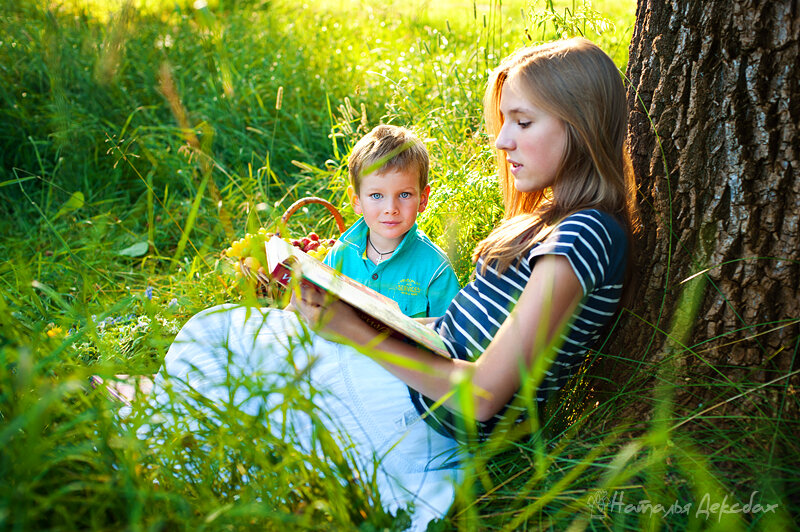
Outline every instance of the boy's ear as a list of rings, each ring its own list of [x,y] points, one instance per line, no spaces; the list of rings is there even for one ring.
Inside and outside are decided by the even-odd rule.
[[[354,186],[348,186],[347,191],[346,191],[351,204],[353,207],[354,211],[358,216],[363,214],[362,208],[361,210],[360,200],[358,196],[355,191]]]
[[[430,190],[430,185],[426,185],[426,186],[422,191],[420,195],[420,201],[419,205],[418,212],[421,213],[426,209],[428,202]]]

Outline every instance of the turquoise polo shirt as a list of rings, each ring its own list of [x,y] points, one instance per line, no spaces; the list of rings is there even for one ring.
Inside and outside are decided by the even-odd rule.
[[[391,256],[375,265],[366,256],[368,228],[362,216],[353,226],[343,233],[324,259],[324,263],[397,302],[404,313],[411,317],[442,316],[460,287],[455,274],[445,253],[436,245],[414,224]]]

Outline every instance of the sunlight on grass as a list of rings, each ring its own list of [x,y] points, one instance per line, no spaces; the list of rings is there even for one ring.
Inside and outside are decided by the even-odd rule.
[[[179,9],[185,9],[195,6],[199,7],[206,5],[211,8],[216,8],[220,0],[49,0],[51,9],[77,13],[84,12],[103,21],[107,21],[114,14],[124,9],[131,8],[137,11],[140,15],[163,14]]]

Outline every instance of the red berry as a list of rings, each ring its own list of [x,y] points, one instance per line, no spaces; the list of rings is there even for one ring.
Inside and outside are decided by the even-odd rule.
[[[337,240],[333,238],[331,238],[328,243],[329,247],[331,247],[335,244]]]
[[[312,232],[308,234],[308,238],[312,241],[319,241],[319,236],[314,232]]]
[[[320,243],[319,241],[311,241],[306,247],[305,251],[307,252],[315,250],[319,247]]]
[[[303,247],[303,243],[300,241],[296,239],[295,239],[293,240],[292,240],[291,244],[296,247],[301,248]]]

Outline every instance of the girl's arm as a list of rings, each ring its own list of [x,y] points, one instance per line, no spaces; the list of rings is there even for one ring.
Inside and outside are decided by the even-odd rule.
[[[487,421],[500,410],[520,387],[521,367],[529,368],[544,354],[547,344],[570,319],[582,296],[582,287],[566,257],[546,254],[536,261],[532,274],[515,307],[483,354],[474,362],[445,358],[393,338],[385,338],[376,344],[379,334],[361,320],[349,306],[337,301],[327,306],[322,293],[303,290],[302,301],[297,301],[297,307],[310,323],[323,323],[322,332],[345,338],[358,345],[375,345],[376,349],[424,365],[428,368],[425,372],[389,362],[386,357],[376,357],[377,361],[412,388],[435,401],[449,392],[455,379],[464,371],[469,375],[475,388],[474,398],[476,418],[480,421]],[[459,408],[455,403],[449,402],[449,408]]]

